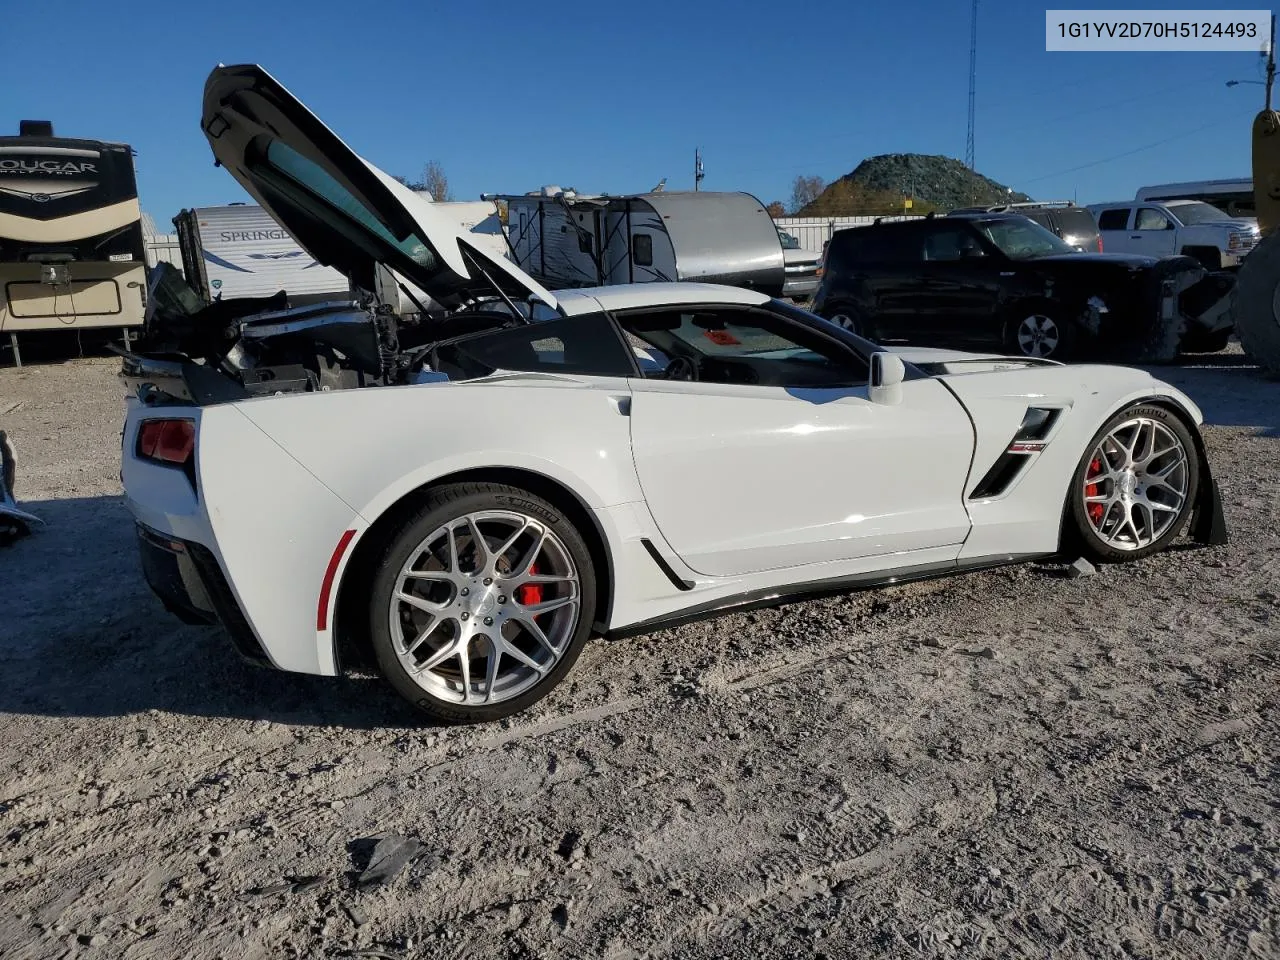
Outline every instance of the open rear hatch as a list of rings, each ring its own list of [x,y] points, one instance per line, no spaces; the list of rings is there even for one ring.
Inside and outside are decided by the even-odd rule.
[[[460,224],[388,175],[362,159],[273,77],[258,65],[219,66],[212,71],[205,86],[201,126],[219,163],[318,261],[342,272],[360,289],[374,292],[376,265],[382,264],[447,308],[468,299],[496,294],[516,300],[537,300],[556,310],[556,297],[513,264],[473,246]]]

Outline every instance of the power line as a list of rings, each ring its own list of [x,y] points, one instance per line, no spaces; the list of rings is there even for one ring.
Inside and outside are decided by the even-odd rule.
[[[1024,185],[1038,182],[1118,160],[1199,133],[1211,128],[1221,126],[1226,123],[1235,123],[1239,119],[1235,116],[1231,116],[1137,147],[1121,153],[1087,162],[1073,167],[1032,178],[1019,178],[1018,182]]]

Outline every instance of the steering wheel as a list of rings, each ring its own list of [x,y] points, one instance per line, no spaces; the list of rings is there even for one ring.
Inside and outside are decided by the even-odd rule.
[[[683,356],[674,356],[669,361],[662,374],[662,380],[693,381],[697,380],[697,365],[690,358]]]

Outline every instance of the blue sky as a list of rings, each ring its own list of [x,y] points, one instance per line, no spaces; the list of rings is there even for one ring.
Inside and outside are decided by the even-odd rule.
[[[643,192],[666,176],[669,189],[691,189],[694,146],[703,148],[707,190],[748,190],[765,201],[788,200],[795,175],[841,176],[869,155],[892,152],[939,153],[964,158],[970,0],[811,0],[807,3],[705,0],[536,4],[310,0],[306,3],[229,0],[199,4],[65,0],[56,4],[8,4],[5,13],[7,41],[0,63],[0,130],[15,132],[19,118],[51,119],[61,134],[128,141],[136,148],[141,202],[164,230],[178,209],[245,199],[235,180],[214,165],[198,123],[203,79],[216,62],[261,62],[366,158],[392,173],[414,176],[430,158],[444,164],[455,199],[476,199],[481,192],[521,192],[552,182],[592,192]],[[1262,86],[1225,87],[1225,80],[1260,78],[1259,56],[1251,53],[1046,53],[1043,5],[1020,0],[982,0],[979,16],[976,169],[1033,196],[1092,202],[1129,197],[1140,184],[1249,174],[1249,120],[1261,105]]]

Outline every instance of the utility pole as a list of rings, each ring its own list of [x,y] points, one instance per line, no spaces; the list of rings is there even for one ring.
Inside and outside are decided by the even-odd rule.
[[[1272,90],[1276,71],[1275,58],[1275,32],[1276,18],[1274,13],[1271,17],[1270,40],[1268,47],[1268,56],[1266,72],[1266,92],[1265,109],[1270,112],[1272,100]]]
[[[700,148],[695,148],[695,191],[700,190],[700,183],[704,177],[703,164],[700,152]]]
[[[968,168],[973,171],[975,164],[975,114],[977,25],[978,5],[979,0],[972,1],[968,101],[967,137],[965,161]]]

